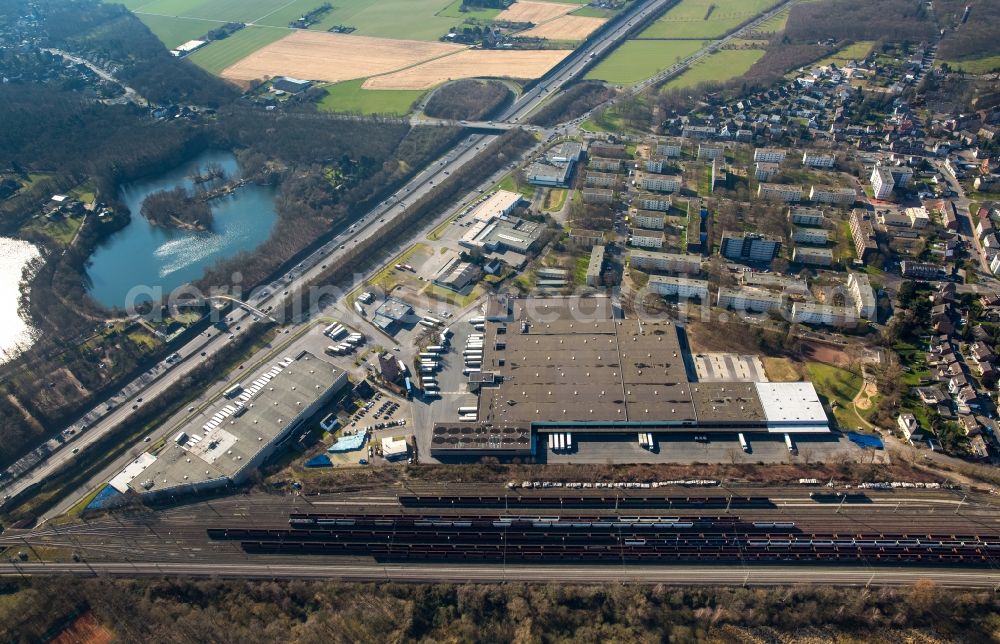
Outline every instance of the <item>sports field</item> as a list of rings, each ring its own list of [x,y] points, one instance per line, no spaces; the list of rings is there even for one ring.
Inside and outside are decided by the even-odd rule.
[[[683,0],[676,6],[638,35],[638,39],[676,39],[691,38],[700,39],[721,37],[734,29],[744,22],[778,4],[779,0]]]
[[[221,76],[236,81],[246,81],[282,75],[334,82],[362,78],[394,71],[441,56],[462,52],[463,47],[449,44],[401,40],[298,30],[256,51],[223,70]],[[420,89],[415,87],[401,86],[387,89]],[[488,54],[499,54],[508,52],[481,52]]]
[[[586,78],[606,81],[612,83],[628,85],[636,83],[656,75],[676,62],[699,50],[706,43],[696,40],[629,40],[616,49],[610,56],[599,64],[587,74]]]
[[[722,82],[743,75],[758,60],[764,55],[765,51],[761,49],[737,49],[735,50],[722,50],[706,56],[684,72],[667,83],[663,88],[668,89],[690,87],[706,82]]]
[[[585,17],[573,15],[564,15],[543,24],[534,27],[519,34],[523,36],[543,38],[553,40],[574,41],[583,40],[607,21],[603,18],[595,17]]]
[[[413,105],[425,92],[420,90],[370,90],[362,88],[363,80],[359,79],[338,83],[328,87],[326,95],[319,104],[321,111],[355,113],[367,115],[393,115],[402,116],[409,113]]]
[[[496,20],[515,22],[529,22],[537,25],[556,18],[579,8],[579,5],[527,0],[517,2],[498,14]]]
[[[452,55],[442,57],[398,71],[370,78],[362,85],[366,89],[397,89],[424,90],[444,82],[463,78],[486,77],[528,79],[538,78],[572,52],[568,50],[465,50]]]

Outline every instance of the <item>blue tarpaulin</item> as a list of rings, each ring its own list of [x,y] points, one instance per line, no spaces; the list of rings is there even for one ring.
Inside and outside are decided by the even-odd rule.
[[[331,467],[332,463],[329,457],[325,454],[320,454],[305,462],[305,467],[310,468]]]
[[[103,509],[112,506],[118,502],[122,496],[120,492],[110,485],[106,485],[94,498],[86,507],[85,510],[90,510]]]
[[[355,434],[339,438],[327,451],[333,453],[353,451],[360,449],[364,446],[366,434],[365,432],[359,432]]]
[[[871,435],[859,434],[855,432],[848,433],[848,438],[863,448],[883,450],[884,446],[882,439],[876,436]]]

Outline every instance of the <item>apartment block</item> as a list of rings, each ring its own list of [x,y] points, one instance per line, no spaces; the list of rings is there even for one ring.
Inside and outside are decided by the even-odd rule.
[[[791,223],[798,226],[803,226],[822,227],[825,223],[825,214],[819,209],[791,207],[788,212],[788,218]]]
[[[856,191],[852,188],[838,188],[814,185],[810,190],[809,196],[809,200],[816,203],[825,203],[846,206],[853,204],[857,197]]]
[[[701,256],[690,254],[653,252],[635,249],[630,251],[629,261],[632,267],[645,271],[655,271],[691,274],[697,274],[701,272],[702,260]]]
[[[682,145],[678,142],[661,142],[656,145],[656,154],[662,156],[670,158],[680,158],[682,151]]]
[[[615,194],[614,190],[603,188],[586,188],[582,190],[581,195],[583,202],[588,203],[613,203]]]
[[[720,255],[732,260],[756,262],[770,262],[780,252],[781,239],[769,237],[757,233],[747,232],[735,232],[727,231],[722,234],[720,245]]]
[[[826,325],[836,327],[854,327],[857,322],[857,316],[853,308],[820,304],[812,302],[793,302],[791,316],[793,322],[812,325]]]
[[[878,252],[878,246],[873,225],[869,213],[861,209],[856,209],[852,211],[849,223],[857,257],[863,262],[867,263],[870,259],[872,255]]]
[[[654,230],[663,230],[665,226],[665,216],[662,212],[645,210],[635,210],[631,215],[632,224],[638,228]]]
[[[780,166],[778,163],[768,162],[756,162],[755,167],[755,176],[758,181],[764,182],[768,182],[780,173]]]
[[[626,163],[623,159],[603,157],[591,157],[588,162],[588,168],[596,171],[617,173],[623,171]]]
[[[651,275],[648,282],[648,288],[655,293],[666,296],[675,295],[680,299],[687,299],[698,298],[704,301],[708,296],[708,281],[681,277]]]
[[[802,190],[801,186],[794,185],[766,183],[759,183],[757,196],[761,199],[786,202],[799,202],[802,198]]]
[[[675,175],[666,175],[644,174],[639,178],[639,184],[642,189],[657,192],[674,192],[679,190],[682,184],[682,177]]]
[[[866,319],[873,319],[876,314],[876,298],[868,276],[862,273],[857,273],[851,272],[848,277],[847,284],[851,300],[859,317]]]
[[[716,303],[720,307],[739,311],[758,312],[764,312],[781,310],[783,303],[783,296],[762,289],[752,288],[738,288],[720,287]]]
[[[712,146],[703,144],[699,144],[697,154],[697,158],[700,160],[712,160],[720,158],[724,156],[724,148],[719,146]]]
[[[569,235],[569,239],[574,243],[589,249],[595,245],[604,243],[604,233],[600,231],[578,228],[570,229]]]
[[[779,164],[783,162],[786,156],[786,152],[784,150],[773,148],[757,148],[754,152],[754,161],[759,162],[763,162]]]
[[[670,170],[670,165],[669,161],[661,157],[655,157],[644,160],[643,165],[646,172],[657,173],[662,173],[666,170]]]
[[[652,248],[659,249],[663,247],[664,241],[664,234],[660,231],[644,230],[633,227],[630,231],[630,242],[632,245],[644,248]]]
[[[804,166],[820,168],[832,168],[835,163],[835,156],[827,154],[812,153],[807,151],[803,153],[802,162]]]
[[[619,175],[610,173],[587,172],[584,183],[586,187],[613,188],[620,184],[621,180]]]
[[[871,175],[870,180],[873,190],[875,198],[879,200],[886,200],[891,194],[895,187],[895,181],[893,176],[889,169],[881,166],[875,166]]]
[[[635,199],[634,204],[640,209],[666,212],[670,210],[672,203],[672,197],[652,194],[640,194]]]
[[[792,240],[798,244],[802,244],[820,246],[825,246],[828,242],[829,238],[829,234],[827,230],[820,228],[813,228],[797,227],[793,229]]]
[[[809,265],[828,267],[833,265],[833,251],[827,248],[803,246],[796,246],[792,255],[792,261],[798,263]]]

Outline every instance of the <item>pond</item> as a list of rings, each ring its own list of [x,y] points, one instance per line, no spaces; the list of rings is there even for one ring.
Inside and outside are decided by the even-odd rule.
[[[130,298],[136,303],[150,299],[149,290],[158,290],[165,296],[173,289],[198,279],[214,264],[244,251],[252,251],[269,237],[277,218],[275,207],[276,188],[246,184],[230,195],[213,199],[209,202],[214,222],[212,231],[198,231],[158,227],[151,224],[140,214],[141,204],[153,192],[183,186],[189,189],[195,185],[193,178],[211,164],[220,164],[230,179],[239,177],[240,171],[234,155],[224,151],[210,151],[161,175],[132,182],[122,187],[119,196],[132,213],[130,223],[98,246],[88,262],[87,273],[91,282],[90,293],[95,300],[108,308],[125,306]]]
[[[19,315],[19,301],[24,270],[28,263],[40,255],[38,248],[28,242],[10,238],[0,237],[0,363],[6,362],[31,345],[33,341],[33,330],[29,323]]]

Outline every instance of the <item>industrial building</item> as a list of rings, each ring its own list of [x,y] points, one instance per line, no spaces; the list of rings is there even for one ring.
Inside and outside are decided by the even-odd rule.
[[[666,321],[646,322],[614,318],[609,298],[490,299],[487,309],[482,370],[470,378],[469,387],[478,392],[477,419],[474,423],[436,423],[430,448],[433,456],[520,456],[534,453],[536,433],[577,432],[593,434],[645,432],[702,432],[828,433],[828,418],[811,383],[721,382],[696,382],[686,363],[686,356],[675,324]]]
[[[529,165],[525,172],[527,180],[534,185],[557,187],[568,187],[573,171],[583,152],[582,144],[575,142],[564,142],[548,150],[543,157]]]
[[[206,491],[244,482],[277,449],[304,427],[306,422],[348,384],[347,374],[336,369],[328,362],[305,351],[289,356],[267,364],[240,383],[233,386],[183,427],[158,450],[153,450],[134,462],[111,480],[110,485],[120,493],[133,492],[158,498]]]

